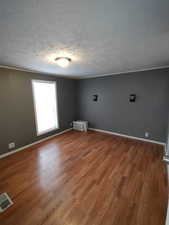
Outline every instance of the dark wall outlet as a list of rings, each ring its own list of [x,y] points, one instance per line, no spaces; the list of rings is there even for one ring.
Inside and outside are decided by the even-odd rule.
[[[129,101],[131,102],[135,102],[136,100],[136,94],[130,94]]]
[[[94,95],[93,96],[93,101],[98,101],[98,95],[96,94]]]

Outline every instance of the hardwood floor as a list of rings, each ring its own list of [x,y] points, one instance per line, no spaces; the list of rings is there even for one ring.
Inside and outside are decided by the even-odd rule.
[[[168,198],[168,187],[166,166],[162,161],[162,146],[156,144],[146,143],[92,131],[85,133],[71,131],[62,135],[0,160],[0,193],[7,192],[12,198],[14,205],[6,211],[0,215],[0,224],[3,225],[164,225]]]

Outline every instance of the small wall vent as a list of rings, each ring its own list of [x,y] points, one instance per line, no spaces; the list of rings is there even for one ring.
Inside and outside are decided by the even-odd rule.
[[[2,193],[4,194],[0,194],[0,213],[1,213],[11,206],[12,204],[13,206],[13,203],[11,199],[10,198],[7,193]]]

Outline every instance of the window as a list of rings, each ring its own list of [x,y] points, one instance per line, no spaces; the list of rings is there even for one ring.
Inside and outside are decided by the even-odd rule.
[[[58,122],[57,103],[56,105],[57,100],[56,95],[56,82],[51,81],[33,80],[32,79],[32,84],[34,103],[35,115],[36,123],[37,135],[40,135],[59,128]]]

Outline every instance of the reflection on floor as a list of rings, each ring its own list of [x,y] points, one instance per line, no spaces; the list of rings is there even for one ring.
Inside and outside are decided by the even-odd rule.
[[[0,215],[0,224],[5,225],[164,225],[166,213],[168,192],[167,173],[165,165],[161,160],[163,155],[162,146],[155,144],[147,143],[92,131],[86,133],[74,131],[70,131],[62,135],[0,160],[0,193],[7,192],[15,204],[5,212]]]

